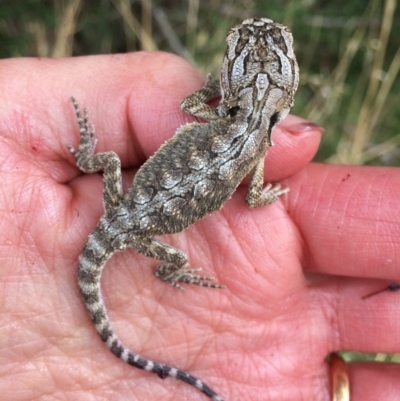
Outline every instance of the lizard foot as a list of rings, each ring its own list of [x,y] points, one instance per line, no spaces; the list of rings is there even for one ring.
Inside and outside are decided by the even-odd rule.
[[[195,274],[202,269],[200,267],[192,269],[183,269],[178,267],[172,263],[162,263],[158,265],[155,271],[155,275],[163,281],[166,282],[179,289],[185,289],[179,283],[183,283],[192,284],[204,287],[220,289],[226,288],[227,286],[216,283],[210,282],[216,278],[212,276],[206,276]]]

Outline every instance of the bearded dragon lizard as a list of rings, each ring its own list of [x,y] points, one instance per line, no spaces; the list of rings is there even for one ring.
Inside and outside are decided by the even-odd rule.
[[[154,273],[158,278],[178,288],[184,283],[215,288],[225,288],[213,281],[213,277],[197,275],[197,269],[186,269],[187,259],[185,253],[152,238],[158,235],[181,232],[185,228],[222,207],[246,175],[252,174],[245,202],[249,207],[259,207],[273,202],[289,190],[278,185],[267,185],[263,190],[264,158],[270,146],[272,129],[289,113],[298,84],[299,72],[293,49],[293,38],[288,28],[265,18],[246,20],[229,31],[219,80],[214,81],[208,76],[204,87],[185,98],[180,108],[191,115],[205,119],[205,123],[195,122],[182,126],[138,171],[128,192],[123,195],[120,158],[112,151],[95,154],[94,129],[88,118],[86,108],[82,116],[76,101],[72,99],[80,130],[79,150],[69,146],[79,168],[87,174],[104,170],[103,200],[105,212],[84,246],[78,262],[78,277],[81,294],[98,333],[111,352],[129,365],[155,373],[161,378],[172,377],[191,384],[214,401],[222,401],[221,397],[202,381],[192,375],[174,367],[147,359],[128,349],[119,339],[112,328],[101,293],[100,280],[103,268],[113,254],[131,248],[142,254],[161,261]],[[217,109],[207,105],[208,101],[221,96]]]

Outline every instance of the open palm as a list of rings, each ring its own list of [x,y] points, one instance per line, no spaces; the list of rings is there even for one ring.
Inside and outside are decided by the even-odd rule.
[[[271,206],[250,210],[244,204],[246,185],[241,186],[220,212],[216,212],[182,232],[161,239],[187,253],[192,267],[202,266],[204,274],[214,275],[227,289],[217,290],[187,286],[183,292],[156,279],[152,272],[157,262],[128,250],[111,258],[103,274],[102,286],[114,328],[127,347],[144,356],[186,370],[206,382],[226,400],[329,400],[328,368],[323,358],[333,350],[350,349],[366,352],[398,352],[400,339],[400,309],[397,295],[386,293],[363,301],[362,296],[389,283],[380,279],[400,280],[400,236],[400,175],[398,169],[308,164],[317,149],[321,134],[317,126],[290,115],[274,132],[274,144],[266,160],[266,181],[284,181],[292,191]],[[179,101],[203,84],[196,73],[181,59],[164,53],[139,53],[58,60],[28,59],[1,61],[0,150],[1,205],[0,344],[0,391],[5,400],[159,400],[206,400],[205,396],[192,387],[171,378],[161,380],[155,375],[132,368],[110,354],[95,331],[78,291],[76,265],[79,252],[102,213],[102,179],[100,174],[83,175],[76,167],[66,145],[78,146],[78,130],[69,98],[72,94],[88,109],[96,129],[97,151],[114,150],[122,159],[126,191],[136,170],[180,125],[191,120],[178,109]],[[398,390],[400,368],[356,364],[350,368],[353,400],[393,399]]]

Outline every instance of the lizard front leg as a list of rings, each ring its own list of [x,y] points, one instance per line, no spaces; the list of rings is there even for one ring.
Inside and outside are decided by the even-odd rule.
[[[200,117],[209,120],[216,120],[220,117],[216,109],[206,104],[209,101],[220,96],[221,94],[219,80],[212,80],[211,74],[208,74],[207,76],[205,85],[200,89],[185,98],[180,104],[181,110],[196,117]]]
[[[120,160],[117,154],[111,151],[97,154],[94,154],[96,142],[94,138],[94,126],[89,122],[87,109],[83,110],[83,118],[76,100],[71,96],[71,101],[74,107],[80,131],[80,140],[78,150],[75,150],[70,144],[68,147],[69,151],[74,155],[78,167],[85,173],[93,173],[103,170],[104,174],[103,201],[106,212],[113,212],[120,204],[123,197],[122,184],[121,165]]]
[[[220,284],[211,282],[215,277],[199,275],[196,273],[202,268],[184,269],[183,268],[187,263],[187,257],[184,252],[177,249],[152,238],[132,237],[128,245],[143,255],[154,258],[163,262],[157,266],[155,272],[155,276],[163,281],[168,283],[179,289],[184,289],[179,283],[183,283],[192,284],[205,287],[222,289],[226,287]]]
[[[257,163],[252,172],[252,176],[250,182],[247,194],[245,200],[248,206],[252,208],[260,207],[274,202],[282,195],[290,191],[288,187],[282,188],[280,184],[273,185],[269,182],[263,189],[264,183],[264,155]]]

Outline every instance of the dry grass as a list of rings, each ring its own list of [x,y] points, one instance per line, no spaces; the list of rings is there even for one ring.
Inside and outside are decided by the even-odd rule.
[[[378,38],[370,38],[375,47],[372,58],[366,69],[365,79],[368,83],[366,92],[362,99],[356,127],[351,137],[342,137],[338,149],[336,157],[332,160],[344,163],[363,164],[376,154],[376,151],[368,151],[368,145],[372,142],[372,138],[382,114],[383,107],[394,81],[398,74],[400,65],[400,47],[397,51],[387,72],[384,72],[384,62],[386,54],[389,35],[390,34],[393,22],[394,11],[396,4],[396,0],[387,0],[385,3],[380,32]],[[397,146],[398,140],[388,140],[384,146],[379,145],[380,151],[388,151],[392,150],[391,146]],[[379,0],[373,0],[371,9],[375,9]],[[356,88],[364,94],[363,87]],[[355,96],[360,97],[356,93]]]

